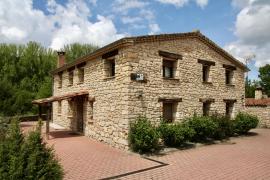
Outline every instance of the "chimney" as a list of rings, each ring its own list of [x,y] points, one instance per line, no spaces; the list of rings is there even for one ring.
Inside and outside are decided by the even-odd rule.
[[[255,90],[255,99],[262,99],[263,98],[262,87],[259,85],[258,85]]]
[[[63,51],[59,51],[58,53],[57,51],[58,57],[57,68],[61,67],[66,63],[65,60],[65,52]]]

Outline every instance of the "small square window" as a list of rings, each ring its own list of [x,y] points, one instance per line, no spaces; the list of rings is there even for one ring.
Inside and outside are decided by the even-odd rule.
[[[84,68],[78,68],[78,75],[79,83],[83,83],[84,81]]]
[[[227,85],[231,85],[232,84],[233,72],[234,71],[230,70],[226,69],[225,72],[225,76],[226,80],[225,80]]]
[[[203,72],[202,76],[203,74],[202,78],[203,82],[209,82],[209,78],[210,66],[206,65],[203,65]]]
[[[169,103],[165,102],[167,103],[163,103],[163,119],[166,121],[164,122],[171,123],[174,121],[174,117],[176,110],[176,104],[174,103]]]
[[[163,77],[166,78],[174,78],[174,71],[175,65],[175,61],[169,60],[163,60]]]
[[[69,78],[69,85],[73,85],[73,76],[74,72],[73,71],[69,71],[69,75],[68,73],[69,77],[68,80]]]
[[[203,116],[209,116],[210,108],[211,103],[209,102],[204,102],[203,105]]]

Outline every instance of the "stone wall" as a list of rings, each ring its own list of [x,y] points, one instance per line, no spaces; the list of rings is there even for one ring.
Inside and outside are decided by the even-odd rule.
[[[259,127],[270,128],[270,106],[246,106],[245,111],[246,112],[253,115],[257,116],[259,119]]]
[[[147,77],[147,83],[142,83],[134,81],[130,82],[129,86],[128,111],[129,120],[135,119],[139,114],[144,114],[153,121],[158,123],[162,114],[162,102],[158,102],[158,98],[162,97],[173,98],[182,98],[182,102],[178,102],[177,107],[177,111],[175,115],[175,121],[180,121],[187,117],[191,116],[195,113],[202,114],[202,104],[199,100],[199,98],[211,98],[215,99],[215,102],[211,104],[211,113],[215,112],[223,114],[225,113],[225,106],[224,99],[235,99],[238,101],[234,104],[233,115],[234,115],[239,111],[243,110],[244,86],[244,71],[238,68],[234,71],[233,80],[233,86],[229,86],[225,84],[225,69],[222,64],[234,65],[199,40],[195,39],[186,40],[185,39],[180,40],[138,44],[128,49],[128,52],[133,55],[128,60],[130,68],[129,73],[145,73]],[[159,56],[158,51],[161,50],[182,55],[183,56],[182,60],[178,60],[177,65],[176,75],[175,79],[164,79],[162,76],[162,63],[163,57]],[[210,80],[213,84],[206,84],[202,83],[202,64],[198,63],[198,59],[203,59],[215,62],[215,66],[211,66],[210,71]],[[142,97],[138,96],[142,93]]]
[[[225,113],[225,106],[224,99],[236,99],[237,101],[234,106],[233,114],[243,110],[244,86],[244,71],[238,68],[234,73],[233,82],[234,86],[229,86],[225,85],[225,71],[223,64],[234,65],[219,54],[197,39],[180,39],[178,40],[165,41],[150,43],[141,43],[120,49],[118,55],[115,56],[116,68],[116,73],[115,77],[111,78],[106,77],[106,65],[105,60],[100,57],[95,59],[89,59],[85,66],[85,70],[84,83],[80,84],[78,78],[78,69],[74,70],[74,81],[73,86],[68,86],[68,71],[63,71],[63,83],[62,88],[58,88],[59,77],[54,74],[54,96],[84,90],[89,91],[89,97],[95,98],[94,102],[84,101],[84,123],[85,127],[84,131],[86,135],[120,148],[127,148],[127,142],[129,123],[135,119],[138,115],[145,115],[155,123],[159,123],[162,115],[162,103],[157,101],[160,98],[182,98],[182,102],[178,102],[175,117],[175,121],[179,121],[195,113],[202,114],[202,104],[198,98],[212,98],[216,100],[211,105],[211,112]],[[70,129],[76,130],[76,112],[69,113],[69,105],[67,100],[62,100],[62,111],[59,115],[57,110],[58,102],[53,102],[53,121],[58,124]],[[163,79],[162,74],[162,58],[157,52],[161,50],[182,55],[183,59],[177,61],[176,75],[175,79]],[[217,64],[210,67],[210,76],[211,84],[206,84],[202,83],[202,65],[197,62],[198,58],[213,61]],[[131,80],[130,73],[145,73],[147,82],[139,82]]]

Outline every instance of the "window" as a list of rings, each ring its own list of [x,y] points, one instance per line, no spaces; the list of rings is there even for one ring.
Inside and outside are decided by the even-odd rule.
[[[198,59],[198,63],[202,64],[202,82],[208,83],[212,83],[210,81],[210,68],[211,66],[215,66],[215,62],[206,60]]]
[[[69,71],[68,75],[69,79],[68,77],[69,81],[69,84],[70,86],[73,85],[73,74],[74,74],[73,70],[71,71]]]
[[[175,103],[163,102],[163,117],[166,122],[171,123],[173,122],[174,118],[174,116],[176,109]]]
[[[227,85],[231,85],[232,83],[233,71],[231,70],[226,69],[225,72],[225,76],[226,80],[225,80]]]
[[[62,73],[58,73],[58,88],[62,88]]]
[[[84,81],[84,68],[78,68],[78,75],[79,83],[83,83]]]
[[[114,77],[115,75],[115,59],[106,59],[105,62],[105,73],[106,77]]]
[[[232,102],[226,102],[226,116],[230,118],[232,117],[234,103]]]
[[[58,114],[61,115],[62,109],[62,102],[60,101],[58,101]]]
[[[202,78],[203,82],[209,82],[209,76],[210,66],[206,65],[203,65],[203,75],[202,77],[203,79]]]
[[[209,102],[203,102],[203,116],[208,116],[209,115],[210,107],[211,103]]]
[[[169,60],[163,60],[163,77],[166,78],[174,78],[174,71],[175,61]]]

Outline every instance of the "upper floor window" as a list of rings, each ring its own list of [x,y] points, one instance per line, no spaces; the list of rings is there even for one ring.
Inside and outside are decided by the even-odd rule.
[[[177,61],[178,59],[182,59],[182,56],[178,54],[177,54],[163,51],[159,51],[159,55],[163,57],[162,66],[162,74],[164,78],[175,78],[176,74],[177,65]]]
[[[73,85],[73,78],[74,72],[73,71],[69,71],[68,75],[69,85]]]
[[[215,66],[215,62],[205,60],[199,59],[198,58],[198,63],[202,64],[202,82],[207,83],[211,82],[210,79],[210,70],[211,66]]]
[[[223,67],[225,68],[225,84],[228,85],[233,85],[233,82],[234,72],[236,69],[236,67],[229,65],[225,65],[224,63]]]
[[[78,68],[78,77],[79,83],[83,83],[84,81],[84,68]]]
[[[104,62],[104,64],[105,76],[108,77],[114,77],[116,73],[115,58],[118,54],[118,49],[111,51],[102,55],[102,59],[106,60]]]
[[[174,71],[176,62],[175,64],[175,61],[168,60],[164,59],[163,62],[163,77],[166,78],[173,78],[175,77],[175,73]]]
[[[63,74],[64,73],[60,72],[58,74],[58,88],[62,88],[62,78]]]
[[[73,80],[74,76],[73,78],[74,74],[74,71],[75,67],[72,67],[68,69],[68,80],[69,84],[67,85],[72,86],[73,84]]]

